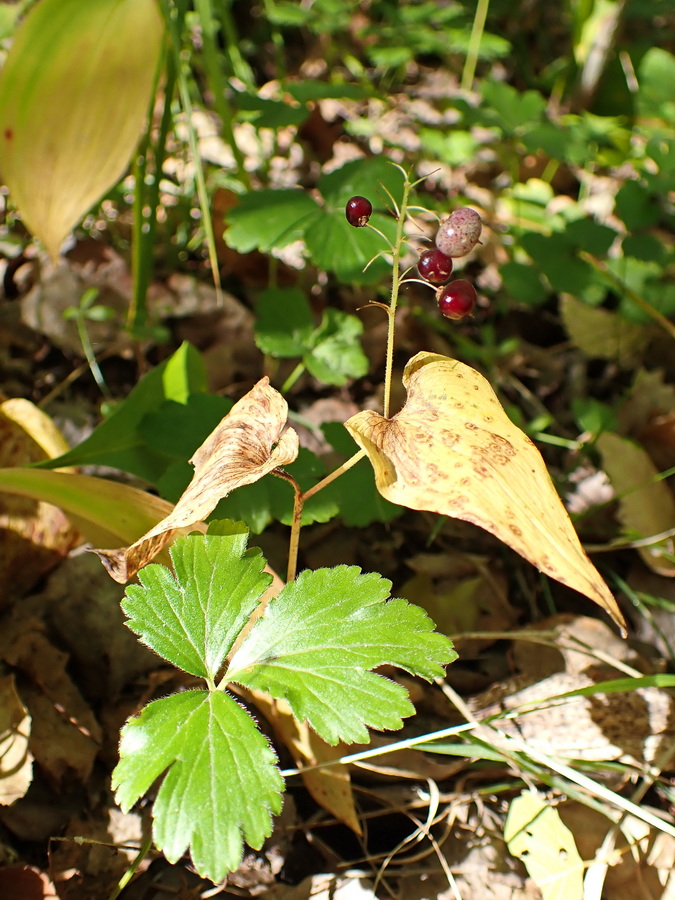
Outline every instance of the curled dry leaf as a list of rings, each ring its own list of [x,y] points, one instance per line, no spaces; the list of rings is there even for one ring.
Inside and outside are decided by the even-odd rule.
[[[362,411],[344,423],[358,444],[367,452],[374,469],[378,490],[388,500],[413,509],[433,511],[476,524],[489,531],[551,577],[589,597],[607,611],[623,630],[626,625],[612,594],[585,553],[536,447],[509,419],[488,382],[478,372],[460,362],[437,354],[421,352],[408,362],[402,379],[409,395],[403,409],[389,420],[372,411]]]
[[[269,385],[269,379],[265,376],[235,405],[198,449],[190,461],[195,467],[194,477],[171,513],[131,546],[117,550],[96,550],[111,576],[120,583],[125,583],[144,565],[148,563],[171,539],[174,533],[194,530],[213,510],[219,501],[238,487],[255,482],[276,468],[288,464],[296,459],[299,447],[298,436],[292,428],[281,434],[286,421],[288,406],[282,395]]]

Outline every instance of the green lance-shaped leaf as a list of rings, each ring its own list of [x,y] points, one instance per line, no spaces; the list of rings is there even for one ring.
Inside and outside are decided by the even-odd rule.
[[[275,698],[287,700],[296,718],[309,724],[327,743],[369,741],[366,726],[382,729],[400,729],[403,718],[415,712],[404,688],[369,670],[389,663],[428,680],[441,675],[444,666],[457,657],[448,638],[433,632],[433,624],[422,609],[397,598],[387,601],[391,583],[376,573],[363,574],[357,566],[343,566],[304,572],[270,601],[262,618],[258,620],[232,659],[226,679],[271,693]]]
[[[257,850],[272,830],[271,815],[279,812],[282,805],[283,780],[277,768],[275,754],[250,717],[233,698],[222,692],[188,691],[151,702],[121,730],[120,761],[113,773],[112,782],[118,804],[125,812],[148,790],[155,779],[166,773],[153,806],[153,839],[171,863],[176,863],[188,848],[198,873],[216,882],[238,868],[242,858],[244,841]]]
[[[42,0],[33,7],[18,30],[0,77],[0,174],[29,229],[39,237],[54,258],[69,231],[89,209],[124,174],[145,122],[161,51],[163,24],[156,0]]]

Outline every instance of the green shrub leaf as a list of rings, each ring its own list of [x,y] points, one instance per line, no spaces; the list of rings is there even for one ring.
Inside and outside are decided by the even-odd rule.
[[[257,249],[264,253],[283,248],[295,240],[303,238],[314,221],[320,214],[320,209],[308,193],[300,189],[291,189],[281,190],[269,189],[244,194],[235,208],[230,211],[227,217],[228,227],[225,233],[225,239],[228,245],[239,252],[244,253]]]

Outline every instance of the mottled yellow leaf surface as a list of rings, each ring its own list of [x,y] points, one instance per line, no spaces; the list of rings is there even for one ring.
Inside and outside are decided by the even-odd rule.
[[[573,526],[551,480],[541,455],[527,436],[510,421],[489,383],[478,372],[458,361],[434,353],[419,353],[407,364],[403,378],[408,397],[404,408],[389,420],[372,411],[359,412],[344,424],[373,464],[378,490],[386,499],[409,508],[436,512],[476,524],[495,535],[548,575],[582,593],[605,609],[623,629],[625,623],[611,592],[583,550]]]
[[[599,437],[597,444],[602,456],[603,466],[619,499],[619,517],[628,537],[647,538],[675,529],[675,499],[669,485],[659,478],[659,472],[644,448],[632,441],[607,431]],[[645,546],[638,546],[638,552],[647,566],[662,576],[675,577],[675,564],[672,559],[675,552],[675,541],[672,536]]]
[[[27,227],[40,238],[53,258],[69,231],[124,173],[145,124],[159,61],[164,28],[156,0],[43,0],[33,6],[18,30],[0,76],[0,174]]]
[[[193,478],[171,513],[128,548],[116,550],[96,550],[112,578],[121,583],[128,581],[142,566],[147,564],[171,539],[176,531],[188,530],[204,521],[222,498],[238,487],[255,482],[276,468],[294,461],[298,455],[299,443],[297,433],[291,429],[282,432],[286,422],[288,407],[282,395],[269,385],[269,379],[265,376],[236,404],[197,450],[190,461],[195,467]]]

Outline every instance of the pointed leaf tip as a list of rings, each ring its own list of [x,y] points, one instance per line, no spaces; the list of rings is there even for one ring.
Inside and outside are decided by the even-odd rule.
[[[412,509],[432,511],[474,523],[498,537],[549,576],[582,593],[605,609],[625,633],[625,622],[611,592],[584,551],[538,450],[526,435],[511,422],[487,380],[466,364],[437,354],[420,352],[407,364],[403,379],[408,395],[404,408],[389,420],[372,411],[359,412],[344,424],[368,456],[374,468],[378,490],[386,499]]]

